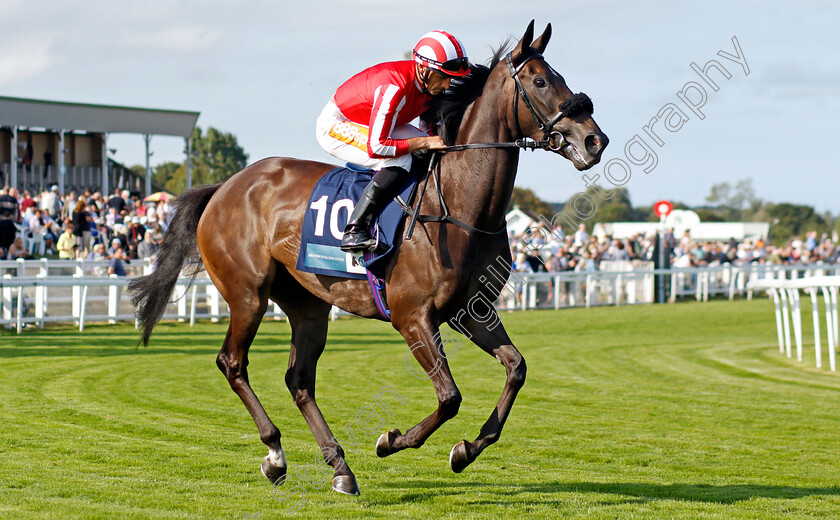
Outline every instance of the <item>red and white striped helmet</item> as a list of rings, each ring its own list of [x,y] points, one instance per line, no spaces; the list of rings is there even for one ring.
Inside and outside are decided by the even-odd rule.
[[[459,40],[447,32],[436,30],[423,35],[414,48],[413,53],[415,62],[441,72],[446,75],[460,77],[468,75],[470,71],[467,57],[463,46]]]

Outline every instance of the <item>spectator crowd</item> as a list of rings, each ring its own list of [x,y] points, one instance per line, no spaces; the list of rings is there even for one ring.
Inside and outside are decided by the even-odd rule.
[[[108,274],[125,275],[124,263],[140,258],[155,258],[174,211],[168,201],[144,202],[126,190],[116,189],[110,197],[88,190],[83,193],[71,192],[61,196],[56,185],[34,196],[27,191],[20,192],[13,188],[0,189],[0,259],[32,258],[46,256],[70,259],[109,260]],[[23,237],[26,237],[29,248],[25,248]]]
[[[514,270],[520,272],[598,271],[604,261],[653,261],[657,235],[638,233],[629,238],[619,239],[608,235],[601,226],[596,226],[595,232],[590,235],[584,222],[574,234],[565,234],[558,228],[550,230],[541,222],[519,234],[509,233],[509,241],[514,261]],[[818,237],[817,231],[808,231],[803,237],[794,236],[781,246],[773,246],[762,239],[737,241],[733,238],[725,241],[699,241],[691,238],[690,230],[685,231],[681,237],[676,237],[673,229],[667,229],[664,234],[665,242],[672,267],[699,267],[726,264],[741,265],[753,263],[764,264],[790,264],[837,263],[840,259],[840,247],[836,233],[832,237],[825,233]]]
[[[97,192],[71,193],[61,196],[56,185],[34,197],[27,191],[19,192],[13,188],[0,189],[0,259],[32,258],[39,256],[57,256],[63,259],[109,260],[108,273],[125,275],[124,262],[139,258],[154,258],[173,215],[173,209],[168,201],[145,202],[125,190],[116,189],[108,198]],[[558,228],[550,230],[541,222],[519,234],[509,234],[514,270],[521,273],[601,270],[603,261],[653,261],[656,236],[641,233],[622,239],[611,237],[599,225],[591,235],[584,222],[575,233],[565,234]],[[692,239],[689,230],[678,238],[670,228],[664,235],[672,267],[696,267],[726,264],[742,265],[750,263],[777,264],[837,263],[840,259],[839,237],[810,231],[803,237],[794,236],[782,246],[774,246],[761,239],[753,240],[701,241]],[[21,235],[44,247],[25,249]]]

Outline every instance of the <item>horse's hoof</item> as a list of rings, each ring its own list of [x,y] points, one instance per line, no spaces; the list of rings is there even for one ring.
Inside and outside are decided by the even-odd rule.
[[[269,479],[273,483],[283,484],[285,480],[287,472],[287,466],[277,466],[271,463],[268,455],[262,459],[261,467],[261,471],[265,477]]]
[[[449,461],[451,469],[456,473],[460,473],[472,462],[469,458],[466,445],[468,441],[463,440],[455,445],[452,449],[450,453]]]
[[[394,441],[398,436],[402,435],[399,429],[393,429],[381,435],[377,441],[375,448],[377,456],[381,457],[385,457],[396,452],[393,446]]]
[[[358,496],[360,493],[355,477],[352,475],[340,475],[334,477],[332,480],[332,489],[340,493],[349,495]]]

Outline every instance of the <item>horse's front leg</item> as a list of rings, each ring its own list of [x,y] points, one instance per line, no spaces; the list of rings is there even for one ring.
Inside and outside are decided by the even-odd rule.
[[[429,313],[418,310],[403,318],[395,315],[393,325],[404,337],[413,355],[428,378],[433,382],[438,401],[438,409],[404,434],[396,428],[380,436],[376,444],[377,456],[384,457],[407,448],[418,448],[423,445],[430,435],[449,419],[455,416],[459,409],[462,397],[451,375],[445,354],[442,352],[438,324],[433,321]]]
[[[524,358],[513,345],[504,328],[497,319],[489,323],[480,323],[465,314],[462,319],[449,321],[452,327],[467,334],[469,338],[483,350],[494,357],[506,367],[507,377],[501,396],[495,409],[484,425],[475,441],[471,442],[464,440],[455,445],[450,454],[450,467],[458,474],[471,464],[485,448],[498,440],[519,390],[524,384],[526,376],[526,364]]]

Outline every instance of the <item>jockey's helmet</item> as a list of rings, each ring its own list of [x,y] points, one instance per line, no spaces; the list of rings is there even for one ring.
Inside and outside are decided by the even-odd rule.
[[[459,40],[447,32],[437,30],[426,33],[418,42],[413,49],[414,62],[438,71],[448,76],[463,77],[470,73],[469,63],[463,46]]]

